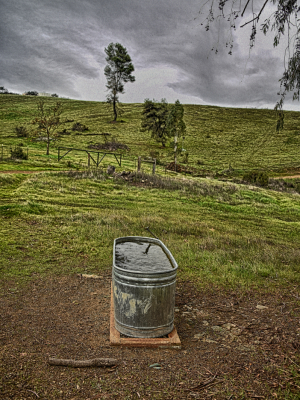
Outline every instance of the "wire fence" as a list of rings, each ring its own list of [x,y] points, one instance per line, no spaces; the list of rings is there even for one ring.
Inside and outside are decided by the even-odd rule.
[[[74,149],[63,157],[58,159],[59,148],[54,147],[50,148],[50,154],[46,155],[46,148],[41,148],[36,146],[20,147],[13,145],[8,145],[0,144],[0,161],[10,162],[11,161],[23,162],[27,157],[27,162],[38,166],[66,168],[76,168],[83,169],[96,167],[89,156],[89,151],[85,149]],[[143,158],[129,155],[125,153],[121,158],[119,153],[118,156],[118,161],[114,153],[106,153],[105,158],[96,166],[102,169],[105,169],[109,166],[114,166],[119,170],[124,170],[139,171],[146,174],[169,174],[164,165],[160,165],[154,158]],[[14,152],[16,148],[20,149],[26,157],[22,159],[17,157]]]

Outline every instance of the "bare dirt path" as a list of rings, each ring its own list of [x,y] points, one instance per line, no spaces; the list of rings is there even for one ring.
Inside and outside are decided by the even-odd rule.
[[[275,177],[272,179],[287,179],[300,178],[300,175],[293,175],[291,176],[283,176]]]
[[[93,399],[232,399],[291,399],[299,393],[300,381],[299,361],[300,357],[300,312],[299,287],[291,287],[287,290],[278,289],[278,293],[261,293],[257,291],[196,290],[191,282],[178,280],[176,298],[175,322],[182,344],[181,350],[165,349],[143,349],[111,347],[109,341],[109,323],[111,271],[101,273],[102,279],[85,279],[77,276],[36,279],[20,290],[13,282],[0,287],[0,312],[2,321],[0,325],[0,399],[68,399],[72,400]],[[120,364],[115,368],[69,368],[48,365],[48,357],[82,360],[102,357],[119,359]]]

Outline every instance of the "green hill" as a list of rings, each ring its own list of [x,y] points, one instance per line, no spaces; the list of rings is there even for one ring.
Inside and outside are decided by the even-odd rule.
[[[268,170],[272,174],[299,171],[300,165],[300,129],[298,125],[300,117],[300,113],[290,111],[285,113],[285,123],[283,132],[276,133],[276,116],[273,110],[226,108],[211,106],[185,105],[185,121],[187,128],[187,133],[184,146],[188,155],[189,167],[195,168],[200,175],[220,172],[231,167],[236,175],[240,175],[249,170],[256,169]],[[0,118],[1,122],[0,139],[0,153],[2,144],[6,146],[13,146],[19,143],[29,147],[29,160],[20,167],[25,168],[45,167],[46,161],[49,168],[66,167],[65,161],[87,164],[86,154],[69,153],[59,165],[57,161],[57,146],[67,146],[86,149],[89,145],[105,142],[102,133],[109,133],[108,140],[116,140],[128,146],[130,150],[124,153],[124,168],[134,168],[134,160],[138,156],[147,157],[155,155],[162,164],[172,161],[172,157],[169,151],[150,138],[150,133],[140,131],[140,127],[142,104],[122,104],[124,113],[118,123],[112,123],[111,105],[101,102],[80,101],[65,99],[59,99],[63,104],[63,117],[67,122],[59,128],[66,131],[57,141],[51,145],[49,158],[45,156],[45,143],[22,138],[18,139],[14,131],[15,127],[24,125],[32,129],[31,122],[36,113],[37,98],[33,96],[0,95]],[[88,127],[87,132],[72,132],[72,126],[76,121]],[[54,103],[56,99],[46,98],[46,103]],[[1,162],[0,166],[2,170],[8,167]],[[4,152],[10,149],[5,147]]]

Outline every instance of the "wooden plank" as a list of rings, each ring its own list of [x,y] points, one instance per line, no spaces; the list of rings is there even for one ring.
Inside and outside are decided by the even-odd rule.
[[[110,320],[110,345],[114,346],[133,347],[156,348],[160,348],[181,349],[181,342],[175,326],[171,333],[168,334],[168,338],[130,338],[132,337],[121,338],[120,334],[115,327],[114,314],[114,304],[112,286],[111,289],[111,297]]]

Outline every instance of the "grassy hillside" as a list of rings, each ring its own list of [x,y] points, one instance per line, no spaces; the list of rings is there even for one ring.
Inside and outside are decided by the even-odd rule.
[[[201,174],[220,172],[229,168],[229,164],[234,169],[236,174],[241,174],[245,171],[258,168],[267,170],[274,174],[286,171],[298,171],[300,166],[300,135],[299,122],[300,114],[296,112],[286,112],[285,119],[285,129],[279,134],[275,132],[276,118],[274,110],[240,109],[193,105],[185,105],[185,120],[187,127],[187,134],[184,146],[189,155],[189,165],[198,169]],[[134,161],[137,156],[149,157],[153,152],[157,152],[157,158],[163,163],[171,162],[172,158],[170,154],[157,143],[149,138],[151,134],[140,132],[140,125],[142,104],[122,104],[124,114],[121,118],[122,122],[112,123],[111,107],[105,103],[60,99],[64,107],[63,118],[69,121],[62,126],[61,130],[66,129],[70,134],[61,136],[59,141],[52,144],[50,157],[45,156],[45,144],[27,139],[17,139],[13,129],[17,126],[25,125],[32,129],[30,122],[35,115],[37,98],[28,96],[0,95],[0,118],[1,122],[0,137],[0,145],[10,146],[22,143],[29,148],[29,161],[9,168],[52,168],[66,168],[66,161],[86,164],[87,160],[86,155],[78,153],[71,153],[62,160],[60,164],[57,163],[57,146],[69,146],[79,148],[85,148],[89,145],[105,141],[101,133],[108,133],[118,141],[127,145],[130,150],[125,153],[124,168],[134,168]],[[89,130],[81,133],[70,131],[74,122],[79,122],[87,126]],[[7,165],[0,163],[0,169],[7,169]],[[47,98],[48,104],[57,100]],[[104,163],[113,161],[105,158]],[[5,147],[3,151],[8,151],[9,147]]]
[[[236,185],[203,179],[196,183],[149,176],[138,176],[131,182],[91,172],[54,172],[29,175],[0,175],[0,215],[1,221],[0,266],[2,278],[26,279],[38,275],[67,274],[77,272],[94,272],[110,267],[112,263],[112,247],[114,238],[122,236],[149,235],[144,227],[149,227],[171,250],[180,267],[180,275],[185,278],[192,277],[199,285],[216,284],[236,287],[289,285],[300,280],[299,262],[300,256],[299,244],[300,230],[300,200],[298,194],[286,194],[243,185]]]

